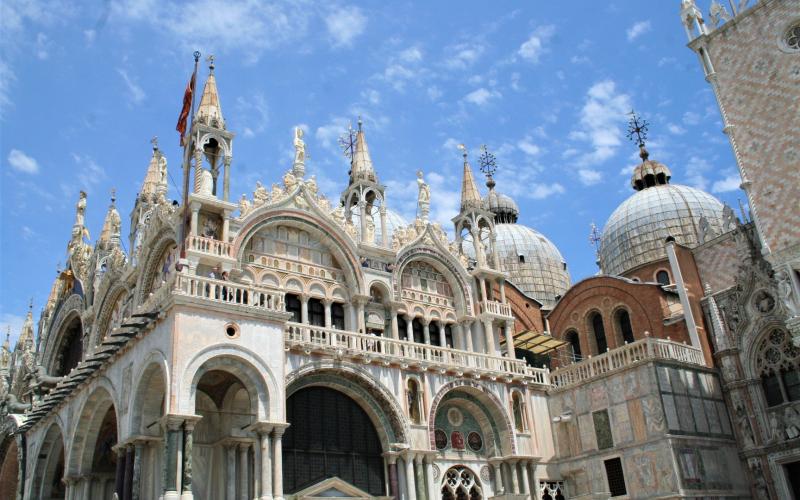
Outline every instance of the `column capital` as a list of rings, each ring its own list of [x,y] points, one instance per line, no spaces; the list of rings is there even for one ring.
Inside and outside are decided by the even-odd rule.
[[[260,435],[265,434],[270,434],[274,427],[274,423],[267,421],[258,421],[246,427],[245,430],[251,431],[256,433]]]
[[[400,455],[400,452],[394,451],[388,451],[383,453],[382,454],[382,455],[387,461],[390,465],[396,464],[397,460],[397,459]]]
[[[196,422],[200,420],[203,416],[191,414],[166,414],[161,419],[161,423],[167,430],[180,430],[181,426],[186,422],[192,429]]]
[[[284,434],[286,430],[291,424],[287,423],[286,423],[277,422],[272,424],[273,426],[272,434],[273,434],[275,438],[279,438]]]
[[[370,296],[369,295],[365,295],[357,294],[358,295],[353,295],[351,298],[353,302],[357,305],[364,305],[369,302],[370,298]]]

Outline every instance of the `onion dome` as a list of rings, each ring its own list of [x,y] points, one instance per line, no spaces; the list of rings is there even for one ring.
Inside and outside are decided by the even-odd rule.
[[[666,258],[665,239],[671,235],[677,243],[691,248],[697,245],[701,225],[708,224],[708,228],[715,234],[722,234],[723,204],[713,196],[703,191],[688,186],[669,184],[671,173],[665,165],[649,159],[649,155],[643,144],[640,144],[640,156],[643,162],[634,169],[631,184],[636,193],[623,202],[610,216],[602,233],[600,251],[600,265],[604,274],[621,275],[641,265]]]

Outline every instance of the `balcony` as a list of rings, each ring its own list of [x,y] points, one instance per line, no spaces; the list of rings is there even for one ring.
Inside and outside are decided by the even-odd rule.
[[[285,330],[285,340],[287,348],[303,351],[307,354],[329,355],[338,358],[350,358],[364,363],[379,362],[399,365],[404,368],[413,366],[443,373],[449,372],[461,376],[468,374],[478,377],[483,376],[493,379],[502,378],[517,380],[531,384],[549,385],[549,371],[545,369],[530,367],[522,360],[496,356],[398,340],[389,338],[289,322]]]
[[[211,238],[200,236],[191,235],[187,237],[187,248],[191,251],[196,252],[215,257],[229,258],[233,258],[233,246],[231,243],[225,242]]]
[[[490,300],[480,301],[480,314],[487,314],[498,317],[505,318],[513,318],[511,307],[509,304]]]
[[[646,360],[664,360],[675,361],[702,366],[707,366],[701,349],[667,340],[652,338],[648,337],[596,356],[588,358],[580,362],[553,371],[550,375],[553,386],[559,389],[571,387],[600,376],[620,370]]]
[[[207,302],[236,306],[253,310],[273,312],[285,312],[283,292],[255,285],[248,285],[193,275],[183,274],[177,274],[172,291],[173,295],[182,296]]]

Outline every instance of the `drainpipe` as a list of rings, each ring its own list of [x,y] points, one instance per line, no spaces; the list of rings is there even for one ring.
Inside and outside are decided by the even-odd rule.
[[[675,249],[675,241],[674,237],[670,236],[666,240],[666,250],[672,273],[675,280],[676,287],[684,313],[684,317],[689,334],[692,347],[701,348],[696,325],[679,265]]]

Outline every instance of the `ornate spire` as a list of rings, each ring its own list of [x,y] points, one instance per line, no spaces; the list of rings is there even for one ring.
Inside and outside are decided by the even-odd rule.
[[[629,114],[631,118],[629,122],[627,137],[631,140],[637,143],[640,151],[639,155],[642,160],[641,164],[635,167],[631,182],[633,189],[637,191],[658,185],[668,184],[671,177],[671,172],[666,166],[658,162],[649,159],[649,153],[646,148],[645,143],[649,124],[646,120],[642,119],[632,110]]]
[[[351,174],[352,179],[365,179],[370,181],[377,182],[377,180],[362,126],[363,124],[359,116],[358,123],[358,129],[356,133],[355,140],[353,147],[351,167],[352,167]]]
[[[33,344],[34,336],[33,326],[32,305],[32,298],[29,304],[29,309],[22,327],[15,349],[16,350]]]
[[[153,151],[152,155],[141,190],[140,195],[147,200],[157,198],[160,193],[166,194],[167,190],[167,160],[159,149],[157,136],[150,140],[153,145]]]
[[[196,115],[196,119],[200,122],[212,127],[221,129],[225,129],[225,122],[222,113],[214,72],[214,55],[208,56],[209,66],[209,75],[206,81],[201,99]]]
[[[482,207],[482,200],[470,165],[468,161],[467,147],[461,144],[457,147],[462,150],[463,160],[463,174],[462,183],[461,210],[463,211],[468,208],[478,208]]]
[[[102,247],[114,245],[118,245],[120,241],[120,235],[121,219],[115,205],[115,189],[112,189],[111,194],[111,203],[108,209],[99,239],[98,244]]]

